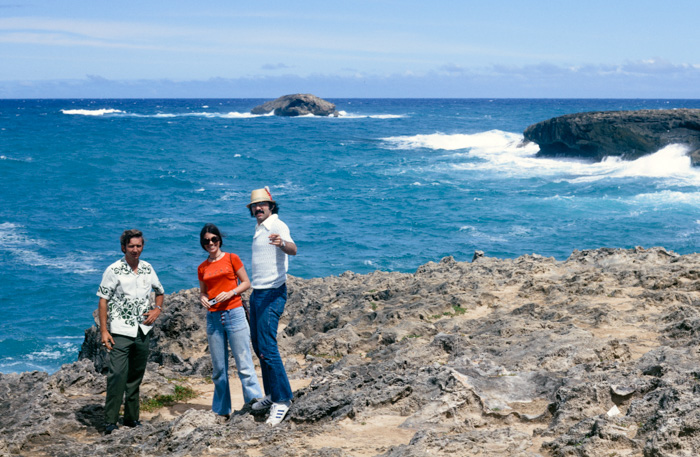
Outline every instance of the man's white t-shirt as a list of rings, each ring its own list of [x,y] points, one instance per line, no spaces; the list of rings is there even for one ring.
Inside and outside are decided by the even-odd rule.
[[[254,289],[267,289],[276,288],[282,285],[286,282],[286,276],[288,268],[288,256],[277,246],[270,244],[269,236],[272,234],[279,234],[283,241],[293,243],[288,226],[280,220],[277,214],[272,214],[266,220],[261,223],[256,225],[252,248],[252,269],[251,284]]]

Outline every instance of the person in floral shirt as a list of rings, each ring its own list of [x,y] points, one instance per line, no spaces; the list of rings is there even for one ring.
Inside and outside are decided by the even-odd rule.
[[[150,331],[154,322],[161,313],[164,300],[164,290],[152,266],[140,258],[144,245],[144,238],[141,231],[133,229],[124,231],[121,237],[121,247],[124,257],[110,265],[105,271],[97,293],[99,300],[98,304],[101,338],[102,344],[110,354],[108,362],[107,388],[104,415],[105,433],[109,434],[118,428],[117,423],[121,404],[124,398],[124,426],[133,427],[140,425],[139,418],[139,388],[144,375],[149,353]],[[150,299],[151,290],[155,292],[155,307],[151,308]]]

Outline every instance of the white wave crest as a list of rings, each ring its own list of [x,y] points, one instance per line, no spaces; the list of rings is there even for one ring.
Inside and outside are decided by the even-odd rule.
[[[566,180],[573,183],[597,181],[603,179],[637,178],[641,177],[654,178],[664,178],[677,185],[700,185],[700,169],[692,166],[691,159],[687,154],[688,148],[683,145],[668,145],[655,153],[647,155],[631,161],[623,160],[617,157],[610,157],[600,162],[583,167],[579,171],[579,177]]]
[[[131,113],[116,109],[100,109],[96,110],[76,109],[67,110],[63,108],[62,113],[70,115],[97,116],[112,115],[116,116],[142,118],[168,119],[180,117],[191,117],[231,119],[238,119],[253,118],[273,116],[275,113],[261,114],[263,115],[252,114],[248,112],[229,112],[225,113],[211,112],[168,113],[145,114]]]
[[[26,355],[26,359],[33,362],[40,362],[50,360],[57,360],[63,358],[67,353],[72,352],[78,349],[77,345],[73,343],[65,343],[61,342],[54,345],[47,345],[42,350],[33,352]]]
[[[125,112],[117,109],[99,109],[95,110],[79,109],[62,109],[61,112],[68,115],[73,115],[96,116],[103,116],[107,114],[120,114]]]
[[[93,273],[97,271],[88,260],[73,253],[64,254],[60,257],[52,258],[44,255],[37,249],[46,247],[50,244],[44,240],[38,239],[33,239],[26,235],[23,226],[16,224],[7,222],[0,224],[0,250],[8,252],[15,256],[21,262],[30,266],[44,266],[76,273],[81,274]]]
[[[348,113],[342,110],[338,112],[340,118],[349,119],[364,119],[368,118],[373,119],[396,119],[405,118],[405,115],[387,114],[360,114]]]
[[[638,194],[632,198],[632,201],[636,203],[653,204],[662,204],[673,205],[684,204],[696,207],[700,207],[700,192],[681,192],[668,190],[658,191],[660,192]]]
[[[252,114],[248,112],[241,113],[237,112],[232,112],[224,114],[223,114],[219,117],[225,118],[229,118],[233,119],[240,118],[248,118],[267,117],[274,116],[274,113],[272,112],[265,114],[260,115]]]
[[[465,232],[468,238],[472,240],[481,241],[485,241],[499,243],[509,241],[505,237],[494,234],[488,234],[483,232],[479,230],[475,227],[471,225],[464,225],[459,228],[459,232]]]
[[[424,135],[404,136],[383,138],[382,140],[389,144],[389,148],[400,149],[411,149],[422,148],[452,151],[456,150],[477,149],[486,152],[495,152],[507,150],[512,151],[519,149],[527,154],[534,155],[538,150],[536,145],[529,145],[520,147],[523,139],[522,135],[498,130],[490,131],[472,134],[449,134],[439,133]]]
[[[25,158],[19,158],[9,157],[4,155],[0,155],[0,160],[5,160],[13,162],[32,162],[34,158],[29,157]]]
[[[258,115],[247,112],[210,113],[208,112],[194,112],[192,113],[162,113],[155,115],[137,115],[140,117],[172,118],[179,117],[198,117],[216,119],[214,118],[229,119],[239,119],[265,117],[274,115],[273,113]]]
[[[593,162],[572,158],[552,158],[536,157],[539,147],[533,143],[523,143],[523,135],[497,130],[472,134],[434,134],[384,138],[388,148],[401,150],[428,149],[446,152],[453,160],[449,166],[457,170],[472,170],[498,173],[501,176],[530,177],[547,177],[566,182],[577,183],[592,182],[605,179],[644,178],[662,178],[668,185],[700,185],[700,168],[692,166],[686,147],[681,145],[670,145],[657,152],[631,161],[623,160],[617,157],[611,157],[599,162]]]

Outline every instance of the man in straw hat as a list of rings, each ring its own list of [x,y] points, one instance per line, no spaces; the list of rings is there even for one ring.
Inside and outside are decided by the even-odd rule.
[[[266,423],[276,426],[283,420],[289,409],[293,395],[289,381],[277,346],[277,335],[279,318],[283,313],[287,298],[286,277],[288,266],[288,255],[297,255],[297,248],[291,237],[288,226],[280,220],[277,214],[279,209],[268,188],[252,190],[249,208],[251,216],[257,219],[252,248],[252,275],[251,280],[253,291],[250,297],[250,315],[251,337],[254,350],[260,361],[264,388],[266,396],[252,405],[252,409],[259,412],[270,408],[270,413]]]

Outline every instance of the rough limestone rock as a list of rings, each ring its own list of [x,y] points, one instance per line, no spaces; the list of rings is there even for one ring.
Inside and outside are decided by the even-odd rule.
[[[695,456],[700,452],[700,254],[680,255],[659,248],[576,250],[565,262],[532,254],[513,259],[497,259],[482,255],[474,262],[459,262],[450,257],[420,266],[415,273],[377,272],[363,275],[347,272],[337,276],[305,280],[289,277],[289,297],[277,340],[291,379],[309,382],[296,390],[288,416],[278,427],[265,426],[265,417],[238,410],[227,423],[218,420],[208,408],[182,404],[173,417],[162,412],[145,419],[141,428],[122,428],[107,437],[101,434],[105,381],[102,367],[107,356],[93,342],[94,328],[88,331],[80,360],[51,375],[39,372],[0,375],[0,455],[58,456],[129,455],[170,456],[286,455],[301,456],[519,456],[524,457]],[[202,311],[194,288],[167,296],[163,315],[157,322],[151,358],[141,392],[143,398],[171,392],[173,383],[195,382],[211,373]]]
[[[681,144],[687,146],[693,165],[700,166],[700,109],[675,109],[673,110],[649,110],[593,112],[570,114],[554,118],[529,126],[524,133],[525,140],[537,143],[540,148],[539,155],[549,157],[565,156],[586,158],[599,161],[608,156],[617,156],[627,159],[636,159],[644,155],[655,152],[671,144]]]
[[[268,114],[272,112],[278,116],[288,116],[292,117],[297,116],[311,115],[322,116],[338,116],[339,114],[334,104],[310,94],[295,94],[291,95],[286,95],[265,103],[256,107],[251,110],[251,114]]]

